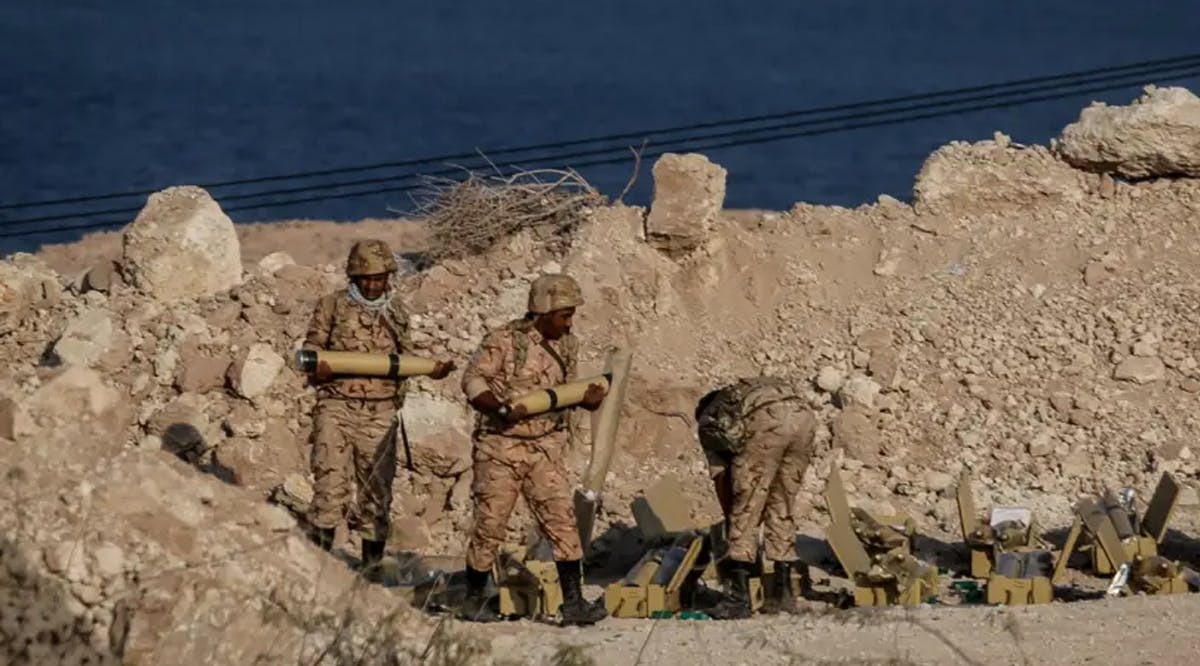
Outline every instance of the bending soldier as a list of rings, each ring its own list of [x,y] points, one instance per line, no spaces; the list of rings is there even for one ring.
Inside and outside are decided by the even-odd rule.
[[[543,275],[531,284],[526,316],[488,334],[464,371],[462,386],[471,404],[478,411],[473,441],[475,521],[466,559],[468,596],[460,615],[464,620],[491,621],[498,619],[487,603],[485,587],[498,550],[505,540],[510,515],[520,493],[551,543],[564,599],[560,610],[564,624],[592,624],[607,615],[602,605],[585,603],[581,591],[581,563],[583,549],[578,532],[564,461],[568,440],[568,409],[560,409],[525,418],[523,406],[518,405],[505,417],[499,416],[503,405],[528,392],[575,379],[578,343],[571,333],[572,316],[582,301],[578,284],[567,275]],[[580,406],[591,411],[598,408],[605,396],[603,385],[590,385]]]
[[[744,618],[752,615],[748,581],[758,559],[757,531],[760,524],[764,527],[764,555],[775,563],[775,585],[767,593],[765,608],[770,613],[794,608],[796,591],[791,587],[791,572],[795,564],[795,539],[798,528],[791,508],[813,454],[816,420],[791,385],[778,378],[760,377],[741,380],[708,393],[699,402],[695,412],[699,437],[726,521],[729,545],[727,566],[732,588],[730,598],[713,609],[712,615],[720,619]]]
[[[309,376],[318,389],[313,428],[314,496],[308,518],[318,544],[327,550],[331,549],[336,525],[345,517],[351,528],[360,534],[363,565],[369,572],[382,558],[389,530],[389,511],[395,470],[397,417],[407,389],[407,380],[376,377],[333,377],[329,365],[322,361]],[[398,267],[393,254],[385,243],[376,239],[356,242],[349,252],[346,271],[351,285],[324,297],[317,304],[302,348],[309,349],[387,354],[409,352],[411,348],[408,314],[389,281]],[[442,379],[454,369],[453,363],[439,362],[431,378]]]

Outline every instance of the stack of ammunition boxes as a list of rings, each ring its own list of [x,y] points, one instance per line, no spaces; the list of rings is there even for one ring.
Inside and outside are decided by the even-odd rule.
[[[1054,560],[1051,552],[1043,550],[1031,550],[1024,552],[999,552],[996,557],[996,568],[987,576],[986,593],[987,604],[1019,605],[1047,603],[1053,600],[1052,571]]]
[[[917,559],[912,553],[912,541],[915,534],[915,524],[908,515],[874,516],[863,510],[851,507],[840,475],[835,468],[829,477],[825,495],[832,522],[826,530],[826,537],[838,560],[855,585],[854,594],[855,606],[917,605],[937,592],[938,576],[936,568]]]
[[[970,576],[986,580],[986,601],[992,604],[1019,605],[1049,603],[1053,598],[1053,585],[1055,558],[1051,552],[1036,545],[1036,523],[1031,510],[1021,507],[995,507],[984,520],[976,509],[970,475],[964,470],[956,490],[961,529],[970,554]]]
[[[1116,494],[1109,490],[1096,500],[1111,522],[1122,549],[1128,559],[1156,557],[1158,553],[1158,546],[1165,536],[1168,522],[1175,509],[1180,488],[1173,478],[1165,472],[1160,479],[1144,517],[1139,517],[1129,501],[1122,501]],[[1102,548],[1092,547],[1092,569],[1098,575],[1112,575],[1118,569]]]
[[[1187,592],[1189,588],[1183,566],[1158,555],[1158,547],[1167,532],[1167,525],[1176,505],[1180,487],[1169,473],[1163,473],[1143,518],[1139,517],[1133,504],[1132,493],[1128,491],[1121,498],[1110,490],[1100,496],[1083,500],[1075,506],[1076,520],[1072,532],[1077,534],[1081,525],[1091,537],[1091,562],[1094,573],[1115,576],[1110,595],[1126,589],[1131,592],[1150,594],[1169,594]]]
[[[498,554],[493,573],[498,589],[500,614],[508,616],[539,617],[556,615],[562,602],[562,594],[555,563],[545,556],[535,557],[530,553],[505,551]]]
[[[679,536],[669,547],[652,549],[646,553],[624,578],[609,585],[605,592],[605,605],[611,616],[629,618],[648,618],[664,612],[676,613],[691,606],[690,594],[703,571],[703,558],[706,554],[706,540],[703,534],[692,533]]]

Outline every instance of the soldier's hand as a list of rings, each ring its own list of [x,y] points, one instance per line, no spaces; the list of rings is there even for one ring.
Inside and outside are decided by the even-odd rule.
[[[323,383],[328,381],[333,376],[333,372],[327,361],[319,361],[314,371],[310,373],[310,379],[315,383]]]
[[[519,404],[509,410],[505,415],[505,419],[510,422],[515,422],[520,420],[527,415],[527,410],[526,406],[522,404]]]
[[[590,384],[586,390],[583,399],[580,403],[581,406],[590,411],[598,409],[602,403],[606,395],[606,390],[604,386],[600,384]]]
[[[432,379],[437,380],[443,379],[449,375],[456,367],[453,361],[438,361],[433,371],[429,375]]]
[[[492,391],[486,391],[470,400],[470,404],[476,409],[481,412],[490,413],[495,413],[501,409],[502,404]]]

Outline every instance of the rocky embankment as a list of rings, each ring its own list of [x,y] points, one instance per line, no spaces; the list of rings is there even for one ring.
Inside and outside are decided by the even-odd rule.
[[[599,369],[607,345],[635,345],[635,370],[599,532],[632,522],[628,502],[666,471],[681,477],[694,517],[707,520],[717,513],[691,429],[693,400],[718,382],[759,371],[795,377],[821,419],[820,450],[797,504],[814,530],[825,522],[820,492],[830,465],[839,466],[856,501],[910,511],[926,532],[953,536],[957,519],[951,493],[959,471],[973,472],[979,503],[1031,502],[1048,528],[1063,525],[1075,498],[1104,486],[1131,485],[1145,500],[1162,470],[1188,483],[1181,503],[1194,506],[1200,382],[1200,142],[1200,101],[1183,89],[1151,90],[1131,107],[1090,106],[1051,147],[1017,145],[1000,133],[987,142],[950,144],[932,154],[916,178],[912,205],[887,197],[855,209],[801,204],[782,212],[723,210],[725,170],[700,155],[665,155],[654,167],[656,198],[649,210],[616,204],[589,208],[555,249],[518,232],[486,252],[406,272],[396,284],[408,297],[418,352],[464,362],[487,328],[520,314],[530,278],[561,269],[580,279],[587,303],[578,317],[583,372]],[[369,663],[388,650],[412,657],[433,626],[382,588],[358,584],[345,565],[308,545],[293,515],[267,498],[301,509],[305,500],[312,391],[289,365],[317,297],[345,283],[340,264],[297,265],[287,248],[244,262],[237,229],[204,190],[181,186],[155,194],[121,235],[121,248],[98,262],[55,271],[35,255],[15,255],[0,263],[0,466],[10,510],[1,515],[0,571],[11,591],[0,614],[6,661],[18,663],[101,663],[246,663],[265,653],[284,663],[343,652]],[[404,412],[414,457],[396,479],[393,549],[457,555],[470,523],[469,419],[454,374],[445,382],[418,380]],[[586,421],[573,454],[579,470],[586,455]]]

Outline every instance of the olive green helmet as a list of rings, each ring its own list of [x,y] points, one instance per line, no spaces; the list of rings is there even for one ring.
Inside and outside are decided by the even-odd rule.
[[[530,288],[527,309],[528,313],[543,314],[570,307],[576,307],[583,304],[580,287],[574,279],[564,274],[548,274],[536,278]]]
[[[394,272],[398,267],[394,256],[387,244],[380,240],[371,239],[356,242],[352,247],[348,256],[346,272],[349,277],[375,275]]]

